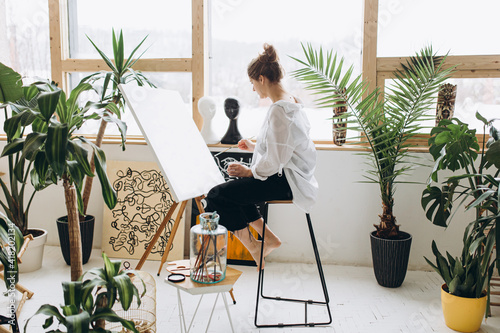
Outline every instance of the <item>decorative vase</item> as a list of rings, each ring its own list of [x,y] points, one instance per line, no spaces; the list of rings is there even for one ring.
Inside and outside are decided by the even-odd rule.
[[[481,298],[466,298],[453,295],[446,291],[448,289],[446,284],[443,284],[441,290],[441,302],[446,325],[452,329],[461,332],[474,332],[478,331],[485,315],[487,300],[486,292]]]
[[[224,280],[226,274],[227,256],[227,228],[218,224],[219,218],[219,214],[208,212],[210,213],[203,213],[199,215],[200,224],[195,225],[191,228],[190,243],[190,278],[196,282],[208,284],[216,283]]]
[[[43,229],[37,228],[31,228],[27,231],[36,230],[42,233],[38,236],[34,237],[32,241],[28,245],[24,254],[22,257],[22,262],[19,266],[19,273],[27,273],[35,271],[41,268],[43,260],[44,247],[46,243],[47,239],[47,231]]]
[[[82,247],[82,264],[86,264],[90,257],[92,250],[94,230],[95,221],[95,217],[91,215],[86,215],[84,221],[80,221],[80,231]],[[64,259],[67,265],[71,265],[70,252],[70,246],[68,226],[68,219],[66,215],[57,219],[57,224],[58,230],[61,249]]]
[[[377,282],[382,286],[392,288],[398,288],[403,282],[406,275],[412,239],[411,235],[405,232],[400,231],[399,234],[401,235],[400,239],[384,239],[375,236],[375,231],[371,233],[371,244],[373,267]]]

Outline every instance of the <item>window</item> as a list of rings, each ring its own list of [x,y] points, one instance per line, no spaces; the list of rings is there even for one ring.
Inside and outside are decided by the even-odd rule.
[[[111,32],[113,28],[117,31],[123,29],[125,44],[125,53],[127,57],[134,47],[146,36],[148,37],[142,49],[149,48],[145,54],[144,58],[172,58],[191,57],[191,12],[191,1],[144,0],[139,3],[134,0],[117,0],[111,1],[91,0],[83,1],[68,1],[69,47],[69,58],[90,59],[100,57],[86,37],[89,36],[107,54],[112,54]]]
[[[262,51],[264,42],[273,44],[278,51],[283,66],[288,74],[301,66],[288,56],[304,59],[301,43],[311,43],[316,47],[322,46],[326,50],[333,49],[346,59],[346,65],[355,65],[354,75],[359,75],[361,71],[362,23],[362,1],[349,1],[313,0],[305,2],[300,0],[276,0],[272,1],[262,0],[210,0],[209,7],[211,37],[210,58],[210,95],[216,99],[218,108],[214,121],[214,129],[222,138],[229,122],[223,110],[224,100],[228,97],[237,97],[242,105],[238,124],[241,134],[245,137],[251,137],[257,133],[270,101],[260,101],[249,82],[246,70],[248,63]],[[296,81],[287,75],[283,82],[286,88],[304,102],[312,128],[311,135],[314,140],[332,140],[332,126],[328,118],[332,117],[332,110],[314,108],[313,97]]]
[[[13,0],[0,1],[0,61],[6,65],[11,67],[25,77],[30,78],[37,77],[45,79],[50,78],[49,23],[48,9],[46,1],[34,0],[27,0],[23,1]]]
[[[475,115],[477,111],[485,118],[489,120],[495,118],[499,118],[500,112],[500,79],[496,78],[482,78],[478,79],[452,79],[448,82],[457,86],[457,91],[454,116],[470,126],[468,127],[477,129],[477,134],[483,134],[483,123],[476,119]],[[494,126],[498,126],[497,122]]]
[[[474,2],[465,0],[445,1],[421,0],[415,1],[393,0],[379,0],[377,56],[381,57],[396,56],[405,56],[413,54],[431,42],[434,50],[441,54],[446,54],[449,50],[451,55],[479,55],[500,54],[500,43],[490,36],[500,29],[500,22],[497,17],[500,9],[500,3],[495,0],[482,0]]]

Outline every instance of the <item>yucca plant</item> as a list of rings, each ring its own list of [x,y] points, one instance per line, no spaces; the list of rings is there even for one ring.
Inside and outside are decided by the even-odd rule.
[[[51,83],[37,82],[26,88],[29,104],[9,103],[14,115],[5,121],[5,132],[18,131],[19,126],[24,128],[29,127],[33,131],[26,136],[18,138],[5,146],[2,156],[10,156],[20,152],[24,160],[33,165],[31,173],[31,182],[36,189],[46,186],[47,179],[52,183],[63,182],[70,234],[71,258],[71,270],[72,280],[76,280],[82,273],[82,259],[79,226],[79,212],[82,213],[83,206],[82,199],[80,195],[84,176],[94,177],[94,173],[90,169],[90,164],[88,160],[90,149],[96,162],[96,173],[100,180],[104,202],[110,209],[116,205],[117,199],[116,194],[106,174],[106,160],[104,152],[88,139],[75,133],[86,122],[90,120],[99,119],[116,123],[121,133],[125,133],[126,125],[106,110],[117,110],[116,106],[111,103],[99,103],[87,102],[84,106],[80,106],[78,102],[79,97],[83,92],[93,89],[89,83],[79,84],[70,94],[67,99],[64,92]]]
[[[437,57],[429,46],[424,48],[394,72],[393,84],[383,93],[377,88],[368,94],[368,84],[362,80],[361,75],[352,78],[353,66],[344,71],[344,59],[339,59],[333,51],[325,52],[320,48],[318,52],[310,45],[302,45],[306,60],[294,59],[304,66],[292,73],[295,78],[304,83],[306,88],[318,96],[316,100],[318,106],[332,109],[341,106],[347,107],[347,111],[335,118],[340,125],[346,124],[346,129],[358,133],[351,139],[354,144],[367,146],[369,152],[363,154],[370,158],[372,167],[365,174],[366,182],[378,184],[382,201],[382,212],[379,225],[375,225],[377,237],[395,239],[399,237],[399,228],[393,210],[394,204],[395,184],[404,182],[397,179],[405,174],[416,164],[408,149],[415,145],[410,140],[422,131],[422,120],[426,119],[426,114],[435,100],[439,87],[452,73],[452,68],[445,68],[444,63],[446,57]]]
[[[58,326],[65,326],[68,332],[110,332],[105,330],[105,322],[120,322],[125,330],[138,333],[134,322],[122,318],[111,308],[118,300],[124,310],[129,310],[135,296],[137,304],[140,307],[142,297],[146,291],[144,283],[144,292],[140,296],[137,288],[130,279],[130,275],[135,275],[139,278],[133,270],[121,270],[121,260],[110,260],[103,252],[104,268],[94,268],[84,274],[76,281],[62,283],[64,295],[64,305],[60,305],[61,311],[55,306],[48,304],[43,304],[33,316],[41,314],[48,316],[43,325],[43,329],[47,332],[62,332]],[[51,328],[55,319],[58,323],[57,331]],[[26,332],[29,321],[32,317],[25,324],[24,331]],[[102,307],[102,298],[107,300]]]
[[[94,73],[82,79],[80,83],[90,83],[100,89],[100,100],[104,103],[112,103],[118,106],[118,109],[108,111],[115,112],[120,119],[121,114],[124,110],[124,99],[118,87],[119,84],[124,84],[135,81],[140,86],[147,85],[155,87],[153,83],[139,71],[136,71],[132,68],[141,57],[143,56],[147,49],[135,58],[136,53],[146,40],[147,36],[135,47],[127,58],[125,58],[124,49],[124,40],[122,31],[121,30],[118,37],[112,29],[113,61],[87,36],[90,42],[108,66],[111,71],[102,71]],[[87,177],[83,193],[83,214],[86,214],[93,182],[93,177]],[[95,143],[99,148],[103,140],[107,123],[106,121],[102,121],[99,128]],[[94,172],[95,164],[92,158],[90,171]],[[123,146],[126,143],[122,142]]]

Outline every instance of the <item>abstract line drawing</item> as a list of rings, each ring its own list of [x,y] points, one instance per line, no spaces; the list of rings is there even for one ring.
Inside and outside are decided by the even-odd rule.
[[[125,258],[140,258],[151,241],[174,201],[165,180],[162,176],[155,162],[109,161],[108,166],[108,175],[118,196],[117,205],[113,210],[106,209],[103,227],[103,235],[102,248],[109,256]],[[164,252],[175,220],[171,218],[167,223],[166,227],[148,258],[159,260]],[[183,227],[179,227],[169,254],[169,260],[182,259],[183,249]]]

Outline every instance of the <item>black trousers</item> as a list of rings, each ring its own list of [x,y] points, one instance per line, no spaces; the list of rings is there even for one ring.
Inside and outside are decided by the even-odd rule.
[[[262,217],[256,205],[257,203],[274,200],[292,200],[292,193],[284,173],[280,176],[276,174],[268,178],[264,181],[259,180],[252,177],[230,180],[211,189],[207,195],[206,199],[207,205],[205,209],[206,212],[212,212],[217,211],[220,217],[219,224],[223,225],[230,231],[240,230],[246,228],[248,224]]]

